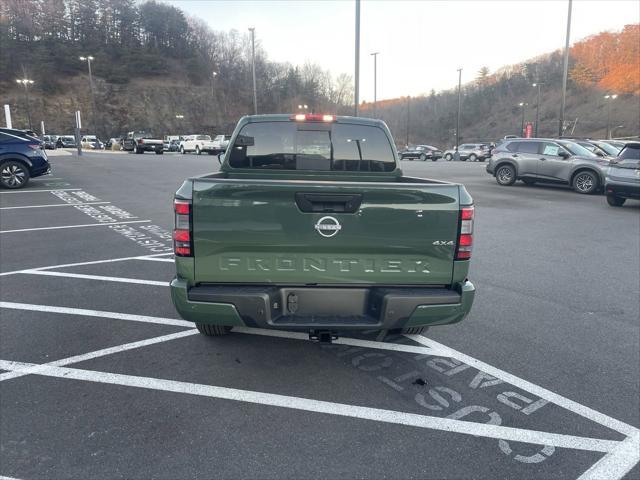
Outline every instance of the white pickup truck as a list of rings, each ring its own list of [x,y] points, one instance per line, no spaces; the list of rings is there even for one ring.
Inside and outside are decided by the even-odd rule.
[[[180,143],[180,147],[179,149],[182,154],[189,152],[194,152],[199,155],[204,152],[208,153],[212,155],[218,151],[215,147],[214,143],[209,135],[187,135]]]

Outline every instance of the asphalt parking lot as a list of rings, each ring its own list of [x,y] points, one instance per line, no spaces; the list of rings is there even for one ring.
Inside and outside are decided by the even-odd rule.
[[[499,187],[478,162],[402,162],[406,174],[464,183],[476,202],[476,235],[470,278],[478,288],[471,316],[461,324],[431,329],[422,336],[392,336],[379,342],[375,331],[342,339],[333,345],[318,345],[295,333],[239,329],[224,338],[205,338],[173,311],[167,284],[174,274],[171,252],[172,196],[185,177],[218,169],[215,156],[89,153],[82,156],[52,156],[53,175],[32,180],[25,190],[0,192],[0,476],[23,479],[166,478],[639,478],[640,422],[640,271],[640,202],[629,201],[621,208],[608,207],[603,196],[581,196],[563,187],[527,186]]]

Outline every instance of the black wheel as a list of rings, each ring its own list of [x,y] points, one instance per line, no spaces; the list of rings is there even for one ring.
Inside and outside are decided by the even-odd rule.
[[[156,150],[155,153],[159,155],[160,155],[164,153],[163,150]]]
[[[421,334],[426,331],[428,327],[412,327],[408,328],[402,329],[402,333],[405,334]]]
[[[591,194],[595,192],[598,188],[599,184],[598,178],[596,174],[590,171],[581,171],[574,175],[572,185],[574,189],[577,193],[584,194]]]
[[[495,175],[497,183],[504,186],[509,186],[514,184],[516,180],[516,175],[515,168],[510,165],[501,165],[497,170]]]
[[[450,153],[447,153],[445,156],[445,160],[448,161],[452,161],[453,157]]]
[[[623,205],[627,199],[613,195],[607,195],[606,197],[607,203],[611,206],[619,207]]]
[[[219,336],[226,335],[232,328],[227,326],[221,325],[216,325],[210,324],[196,323],[196,327],[201,334],[207,336]]]
[[[199,146],[196,146],[195,151],[196,154],[198,155],[202,154],[201,153]]]
[[[472,162],[477,161],[477,156],[473,153],[469,155],[468,160]]]
[[[185,154],[184,146],[181,146],[180,148],[180,152],[181,154]]]
[[[529,186],[531,186],[535,184],[536,182],[536,180],[532,179],[524,178],[526,179],[522,179],[523,183],[524,183]]]
[[[135,153],[138,154],[143,154],[143,150],[138,148],[139,147],[135,147]]]
[[[28,169],[22,162],[11,160],[1,164],[0,169],[0,185],[5,188],[10,189],[18,189],[23,187],[28,183],[30,176]]]
[[[422,155],[421,153],[419,159],[422,161],[426,161],[427,158],[425,154],[423,153]]]
[[[432,161],[435,162],[438,160],[436,157],[432,157]]]

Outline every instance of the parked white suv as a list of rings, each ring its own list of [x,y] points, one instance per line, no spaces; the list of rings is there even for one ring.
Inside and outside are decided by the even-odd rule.
[[[217,152],[222,152],[226,151],[227,147],[228,147],[231,136],[232,135],[217,135],[213,141],[215,149],[216,147]]]
[[[206,152],[212,155],[217,152],[214,144],[209,135],[187,135],[180,143],[180,152],[183,154],[189,152],[194,152],[199,155],[204,152]]]

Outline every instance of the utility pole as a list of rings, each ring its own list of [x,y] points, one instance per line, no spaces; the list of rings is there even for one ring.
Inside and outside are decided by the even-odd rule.
[[[25,96],[26,107],[29,129],[33,131],[30,111],[30,101],[29,96],[28,87],[34,83],[34,81],[26,78],[21,79],[17,79],[16,82],[24,86]]]
[[[559,131],[558,136],[561,137],[564,132],[564,122],[566,99],[566,91],[568,71],[569,51],[572,5],[572,0],[568,0],[568,7],[567,22],[566,37],[564,55],[563,75],[562,88],[561,106],[559,122]]]
[[[257,99],[256,78],[255,65],[255,27],[250,27],[249,30],[251,32],[252,54],[252,66],[253,88],[253,92],[254,114],[256,115],[258,114]]]
[[[377,56],[380,52],[376,52],[369,54],[374,57],[374,98],[373,117],[376,118],[377,116]]]
[[[612,134],[610,126],[611,118],[611,102],[615,99],[617,98],[617,94],[608,94],[603,97],[606,101],[607,105],[607,118],[606,137],[607,139],[611,139],[612,135],[610,134]]]
[[[521,127],[519,135],[521,137],[525,136],[524,135],[524,129],[525,113],[525,109],[527,105],[528,107],[528,103],[520,102],[519,105],[520,106],[522,110],[521,123]]]
[[[411,97],[407,95],[407,117],[406,138],[406,145],[408,148],[409,144],[409,140],[410,122],[410,103]]]
[[[539,115],[541,96],[541,86],[544,85],[544,82],[539,82],[531,84],[533,87],[537,87],[537,94],[536,115],[535,120],[534,137],[538,139],[539,125]]]
[[[82,61],[86,61],[88,66],[89,81],[91,98],[92,98],[92,108],[93,112],[92,113],[94,132],[96,136],[98,135],[97,122],[96,118],[97,112],[92,76],[91,63],[95,58],[91,56],[81,56],[78,58]]]
[[[456,119],[456,142],[455,155],[459,157],[458,149],[460,141],[460,127],[461,105],[461,76],[462,68],[456,70],[459,72],[458,93],[458,107]]]
[[[354,109],[354,116],[358,116],[359,112],[359,79],[360,57],[360,0],[355,0],[355,5],[356,9],[355,16],[355,79],[354,98],[355,102]]]

